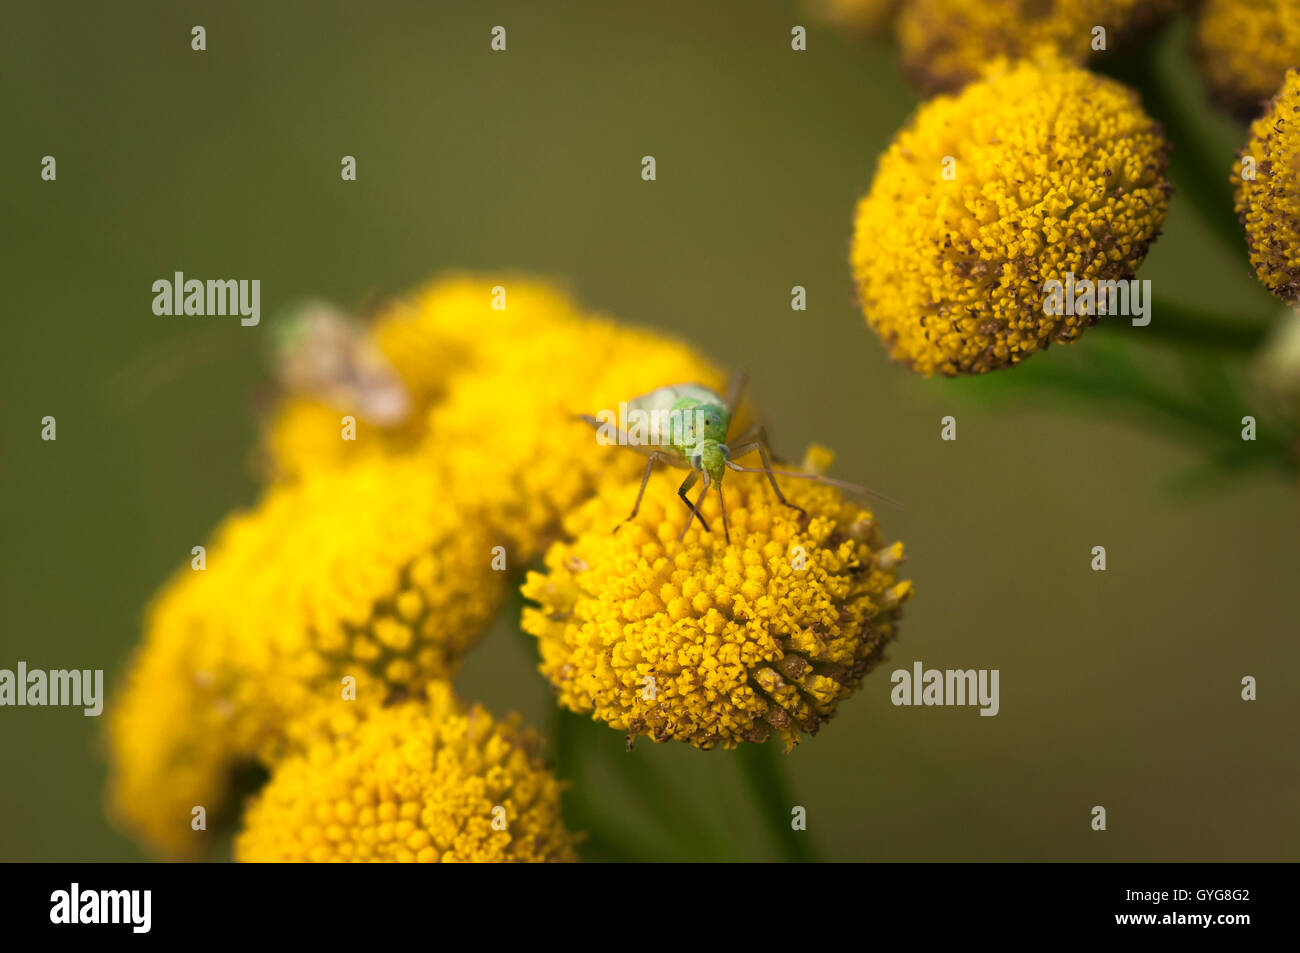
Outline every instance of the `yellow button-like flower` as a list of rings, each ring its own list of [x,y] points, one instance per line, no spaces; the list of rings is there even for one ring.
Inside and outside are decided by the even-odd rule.
[[[306,473],[346,465],[373,456],[393,455],[410,451],[426,434],[429,410],[447,395],[462,378],[494,368],[506,342],[519,342],[555,322],[578,317],[577,307],[561,289],[536,279],[508,274],[485,276],[451,274],[380,306],[357,347],[369,349],[386,361],[404,386],[407,407],[400,419],[376,419],[366,411],[348,361],[332,351],[339,349],[336,337],[298,333],[294,339],[299,350],[321,349],[315,371],[306,381],[280,381],[284,393],[268,419],[264,444],[268,472],[278,480],[295,479]],[[353,418],[351,439],[342,439],[344,414]],[[281,376],[304,378],[304,374],[288,375],[281,359]],[[331,372],[345,378],[331,387]]]
[[[414,416],[388,432],[357,419],[356,442],[341,439],[340,406],[298,395],[281,404],[272,431],[273,456],[282,477],[255,509],[229,518],[208,548],[206,571],[183,570],[160,595],[149,615],[146,637],[109,721],[113,768],[109,795],[118,817],[161,853],[184,856],[202,852],[202,840],[189,825],[193,806],[216,818],[231,796],[230,778],[245,763],[274,764],[302,713],[347,690],[360,699],[394,701],[431,677],[448,678],[500,604],[507,572],[538,552],[557,531],[561,517],[593,492],[602,472],[640,473],[635,453],[612,457],[576,415],[600,411],[669,382],[698,381],[718,388],[722,375],[680,342],[580,313],[566,296],[547,284],[511,276],[452,276],[384,308],[369,333],[404,382]]]
[[[725,384],[725,376],[688,346],[669,337],[582,312],[562,290],[544,282],[516,275],[453,275],[439,279],[382,309],[371,334],[406,383],[418,421],[389,431],[358,421],[355,441],[340,440],[339,409],[316,402],[285,401],[274,418],[269,437],[276,472],[297,475],[367,459],[413,453],[458,487],[458,496],[447,505],[480,507],[496,532],[511,546],[511,565],[534,557],[554,534],[562,515],[592,492],[597,476],[612,465],[634,475],[639,465],[631,458],[612,462],[596,443],[594,432],[575,416],[594,414],[669,383],[698,382],[717,389]]]
[[[880,159],[870,190],[857,206],[851,261],[862,309],[894,359],[927,376],[979,373],[1012,365],[1054,342],[1072,341],[1097,315],[1048,305],[1048,281],[1120,281],[1132,278],[1165,219],[1170,189],[1165,177],[1168,148],[1158,126],[1141,110],[1136,94],[1115,82],[1049,59],[998,66],[954,96],[941,96],[922,106]]]
[[[498,722],[479,705],[463,713],[446,685],[431,684],[426,698],[367,710],[352,730],[321,737],[277,763],[267,784],[249,807],[235,845],[235,859],[246,862],[390,861],[419,862],[575,861],[574,837],[564,828],[560,807],[560,784],[537,757],[538,737],[521,727],[517,715]]]
[[[645,462],[634,453],[612,454],[597,442],[596,432],[575,417],[605,410],[618,413],[619,404],[668,384],[694,382],[725,390],[725,376],[685,344],[658,333],[634,328],[600,317],[572,316],[552,321],[503,346],[492,365],[466,377],[429,413],[429,436],[422,449],[431,466],[451,467],[459,483],[472,483],[499,531],[512,539],[515,561],[531,560],[556,534],[562,517],[592,493],[599,477],[611,469],[631,477],[638,476]]]
[[[1283,85],[1262,116],[1252,124],[1248,141],[1239,153],[1232,177],[1236,187],[1236,210],[1244,225],[1251,262],[1259,279],[1272,293],[1288,303],[1300,303],[1300,69],[1287,72]]]
[[[1000,0],[907,0],[898,16],[897,29],[903,69],[910,82],[927,93],[955,90],[978,76],[989,61],[1000,55],[1013,59],[1031,56],[1044,47],[1050,49],[1076,65],[1101,49],[1110,50],[1126,36],[1169,12],[1176,0]]]
[[[109,795],[118,815],[163,853],[190,854],[202,848],[190,832],[191,807],[199,805],[214,817],[226,802],[228,775],[243,761],[273,762],[283,745],[287,723],[314,704],[349,693],[362,700],[383,701],[403,697],[428,679],[449,677],[500,606],[506,573],[493,570],[494,548],[501,544],[479,512],[417,459],[371,460],[273,488],[255,509],[227,519],[206,552],[206,570],[181,569],[149,612],[144,644],[109,715],[109,736],[114,766]]]
[[[542,672],[556,689],[561,706],[594,717],[629,735],[681,740],[703,749],[763,741],[775,733],[791,748],[802,732],[815,733],[881,658],[885,645],[894,637],[901,605],[911,594],[911,583],[897,581],[902,543],[885,544],[870,512],[843,498],[837,489],[796,479],[780,480],[787,499],[808,511],[807,521],[778,501],[762,475],[731,473],[723,483],[732,543],[720,531],[704,532],[697,523],[677,542],[687,512],[676,495],[680,472],[653,475],[636,519],[613,532],[628,513],[640,482],[614,478],[565,522],[573,541],[554,544],[545,556],[546,573],[530,573],[522,592],[539,607],[524,609],[523,629],[539,638]],[[701,511],[714,530],[721,529],[716,493],[710,493]]]
[[[241,730],[226,690],[197,660],[198,644],[182,626],[168,624],[167,594],[152,606],[146,627],[151,636],[135,653],[123,682],[109,706],[106,728],[111,765],[107,799],[108,812],[118,824],[136,834],[151,852],[168,857],[198,857],[214,847],[220,821],[238,790],[241,768],[252,765],[246,750],[252,743],[237,736]]]
[[[424,428],[424,415],[413,416],[397,425],[386,425],[360,419],[333,405],[300,397],[288,397],[278,403],[266,423],[263,441],[260,471],[272,480],[286,482],[302,478],[307,474],[346,466],[362,460],[408,452],[417,445]],[[345,415],[353,418],[350,424],[344,421]],[[344,429],[349,430],[348,439],[344,439]]]
[[[1300,65],[1300,0],[1204,0],[1200,7],[1195,29],[1195,44],[1202,72],[1210,92],[1218,101],[1245,119],[1259,115],[1261,104],[1281,86],[1287,70]]]

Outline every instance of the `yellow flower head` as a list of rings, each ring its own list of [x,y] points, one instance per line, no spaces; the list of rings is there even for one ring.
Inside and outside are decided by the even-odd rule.
[[[336,469],[367,459],[387,457],[409,451],[416,445],[423,431],[424,419],[422,415],[412,415],[399,424],[387,425],[358,418],[322,401],[299,397],[288,397],[277,404],[265,425],[260,472],[276,482],[290,482],[327,469]],[[343,419],[345,415],[353,418],[351,425]]]
[[[173,603],[185,583],[179,580],[150,608],[147,629],[151,637],[135,652],[125,679],[108,710],[107,741],[112,762],[107,794],[108,812],[118,824],[136,834],[152,853],[169,857],[198,857],[212,849],[222,817],[234,798],[241,770],[252,760],[238,751],[239,741],[232,730],[233,711],[220,686],[197,662],[198,646],[180,626],[169,624]],[[203,808],[206,829],[196,830],[194,808]]]
[[[1258,115],[1261,103],[1278,90],[1289,68],[1300,66],[1300,0],[1203,0],[1195,27],[1195,44],[1203,76],[1211,93],[1218,101],[1245,119]]]
[[[359,699],[396,701],[430,678],[448,678],[500,604],[507,572],[541,550],[564,514],[592,493],[601,472],[639,473],[637,460],[597,444],[595,432],[576,419],[670,382],[697,381],[720,387],[721,375],[681,343],[581,314],[564,294],[543,283],[510,276],[455,276],[439,280],[383,310],[368,334],[404,382],[412,416],[395,429],[375,428],[357,414],[356,442],[341,439],[339,391],[330,393],[334,403],[297,396],[280,405],[272,435],[281,480],[252,511],[229,518],[208,548],[206,571],[183,570],[159,596],[149,616],[146,638],[109,721],[113,768],[109,795],[118,817],[161,853],[187,856],[203,849],[189,825],[193,805],[217,815],[231,794],[230,778],[245,762],[275,763],[307,711],[348,689]]]
[[[1248,141],[1239,153],[1232,177],[1236,187],[1236,211],[1244,224],[1251,263],[1259,279],[1274,295],[1291,304],[1300,303],[1300,69],[1287,72],[1283,85],[1262,116],[1252,124]],[[1243,171],[1252,166],[1254,178],[1243,178]]]
[[[1105,49],[1111,49],[1121,38],[1161,16],[1176,4],[1174,0],[961,0],[907,0],[898,16],[897,27],[903,70],[912,84],[926,92],[953,91],[977,77],[989,61],[1000,55],[1013,59],[1030,56],[1045,46],[1076,65],[1088,59],[1102,39],[1096,28],[1104,28]]]
[[[979,373],[1012,365],[1054,342],[1074,340],[1097,316],[1047,307],[1046,282],[1121,280],[1131,278],[1161,228],[1171,191],[1165,177],[1168,149],[1158,125],[1144,114],[1134,93],[1118,83],[1051,59],[993,67],[987,76],[953,96],[941,96],[922,106],[880,159],[870,191],[857,205],[851,261],[862,309],[894,359],[923,375]]]
[[[631,459],[613,460],[577,415],[596,413],[664,385],[693,381],[722,388],[724,375],[687,346],[670,338],[581,312],[566,294],[545,282],[514,275],[454,275],[437,280],[383,309],[371,333],[413,394],[413,418],[401,428],[386,430],[358,421],[354,441],[341,440],[338,408],[299,400],[284,403],[271,426],[270,443],[278,472],[292,474],[410,453],[458,488],[446,506],[479,507],[494,530],[511,548],[511,564],[534,557],[553,535],[563,514],[591,493],[597,476],[611,465],[634,474],[638,465]]]
[[[245,862],[396,861],[418,862],[575,861],[574,837],[566,831],[560,813],[560,785],[537,757],[538,738],[521,727],[517,715],[499,723],[479,705],[463,713],[446,685],[432,684],[427,698],[368,710],[351,731],[321,738],[277,764],[265,789],[252,801],[235,844],[235,859]]]
[[[120,816],[164,853],[193,853],[201,847],[189,834],[190,807],[202,804],[215,815],[227,794],[227,776],[241,761],[273,761],[283,744],[287,723],[318,702],[351,691],[359,699],[382,701],[403,697],[431,677],[449,677],[500,605],[506,573],[492,571],[496,539],[477,511],[455,502],[460,494],[431,475],[418,459],[372,460],[273,488],[254,510],[228,518],[207,550],[205,570],[183,569],[158,598],[149,615],[144,646],[108,721],[114,768],[109,795]]]
[[[288,332],[282,333],[294,346],[281,346],[280,373],[285,394],[268,419],[264,444],[270,475],[281,480],[295,479],[306,473],[347,465],[373,456],[390,456],[411,451],[426,434],[429,410],[447,397],[461,379],[495,368],[502,342],[519,342],[553,322],[578,315],[575,305],[559,288],[518,275],[472,276],[455,274],[440,278],[379,308],[363,339],[339,341],[341,334],[311,333],[308,319],[322,317],[319,304],[293,316]],[[374,366],[376,357],[386,362],[401,383],[407,399],[400,414],[368,414],[375,387],[357,387],[358,370]],[[343,439],[344,415],[354,418],[349,439]]]
[[[542,672],[555,688],[562,707],[592,716],[631,736],[681,740],[703,749],[763,741],[775,733],[791,748],[802,732],[814,733],[881,657],[884,646],[894,637],[901,605],[911,593],[911,583],[896,580],[903,544],[884,544],[872,515],[830,487],[792,478],[780,481],[787,499],[808,511],[808,521],[778,502],[762,475],[731,473],[723,483],[731,540],[693,525],[681,543],[676,542],[687,514],[675,493],[682,474],[669,471],[652,477],[636,520],[612,531],[626,517],[640,483],[613,478],[565,523],[573,541],[554,544],[545,556],[546,574],[530,573],[522,593],[540,606],[524,610],[523,629],[539,638]],[[710,493],[701,511],[714,530],[720,529],[716,494]]]
[[[630,477],[638,476],[645,462],[632,453],[618,453],[598,443],[596,432],[575,417],[605,410],[617,411],[619,404],[667,384],[694,382],[725,390],[723,375],[686,345],[657,333],[632,328],[600,317],[569,316],[532,330],[513,344],[502,347],[491,367],[461,380],[448,397],[431,411],[424,453],[430,465],[453,469],[458,483],[473,484],[491,521],[513,544],[513,558],[521,562],[533,558],[556,534],[562,517],[593,492],[598,478],[611,468]]]

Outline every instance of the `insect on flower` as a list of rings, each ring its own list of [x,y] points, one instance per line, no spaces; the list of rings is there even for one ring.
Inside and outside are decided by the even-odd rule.
[[[610,443],[630,447],[648,457],[635,504],[624,523],[636,518],[650,475],[658,462],[689,472],[676,492],[690,512],[678,539],[682,540],[696,518],[707,532],[710,528],[699,510],[710,487],[716,486],[726,541],[731,542],[721,484],[726,470],[766,475],[780,503],[798,512],[802,521],[808,517],[805,509],[787,501],[777,482],[776,476],[813,480],[858,493],[870,493],[863,487],[815,474],[774,469],[765,428],[759,424],[736,438],[734,447],[727,442],[734,411],[738,406],[747,379],[742,371],[731,378],[726,399],[704,385],[693,383],[664,386],[625,403],[627,417],[649,422],[646,427],[628,429],[611,413],[605,410],[598,416],[578,415]],[[743,467],[735,461],[757,451],[762,462],[762,467]],[[694,503],[686,496],[702,478],[703,486]],[[881,495],[884,501],[901,508],[899,503]]]
[[[299,305],[275,324],[275,356],[278,377],[282,387],[291,394],[314,397],[345,411],[352,411],[382,426],[401,424],[410,411],[410,399],[403,382],[380,349],[368,339],[363,325],[325,302],[310,301]]]

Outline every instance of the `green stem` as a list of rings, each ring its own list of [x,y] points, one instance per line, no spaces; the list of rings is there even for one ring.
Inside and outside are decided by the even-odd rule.
[[[604,812],[597,810],[589,793],[586,765],[590,752],[582,750],[582,718],[556,707],[553,724],[553,732],[557,775],[571,784],[563,796],[564,813],[570,828],[586,835],[581,851],[585,858],[600,861],[630,862],[656,856],[658,847],[639,832],[615,822]]]
[[[816,851],[808,831],[796,831],[791,828],[792,809],[796,804],[794,793],[778,760],[780,756],[776,741],[761,744],[743,743],[737,753],[737,760],[747,781],[750,792],[756,800],[764,826],[770,831],[788,862],[812,862],[816,860]]]
[[[698,852],[701,847],[715,851],[720,847],[716,830],[697,815],[690,807],[688,801],[657,767],[649,762],[643,751],[636,750],[619,755],[618,766],[624,770],[624,778],[646,808],[658,816],[666,826]]]
[[[1152,339],[1178,345],[1189,345],[1201,348],[1227,351],[1242,355],[1254,353],[1263,343],[1269,331],[1268,326],[1258,321],[1234,319],[1212,310],[1178,303],[1156,296],[1150,303],[1150,324],[1136,328],[1122,318],[1101,318],[1096,327],[1118,333],[1133,334],[1133,340]]]
[[[1238,467],[1259,463],[1292,475],[1296,469],[1295,454],[1287,437],[1261,422],[1255,441],[1242,441],[1239,436],[1240,418],[1250,411],[1234,388],[1223,363],[1209,355],[1184,354],[1182,360],[1187,385],[1180,393],[1149,375],[1116,337],[1094,342],[1099,346],[1075,355],[1074,359],[1027,365],[1017,372],[1017,385],[1050,388],[1096,410],[1099,402],[1131,411],[1135,416],[1163,424],[1165,428],[1200,448],[1216,465]]]
[[[1168,65],[1161,63],[1160,49],[1166,44],[1185,40],[1186,25],[1175,20],[1124,56],[1113,59],[1110,74],[1138,89],[1145,110],[1162,124],[1167,139],[1174,147],[1170,162],[1170,175],[1179,195],[1185,197],[1222,242],[1239,257],[1245,257],[1245,236],[1236,215],[1232,188],[1230,183],[1231,155],[1218,149],[1199,127],[1189,106],[1190,99],[1172,84]]]

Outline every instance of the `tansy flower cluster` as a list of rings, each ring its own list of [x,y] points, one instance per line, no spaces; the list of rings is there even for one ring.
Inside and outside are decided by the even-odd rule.
[[[684,344],[580,311],[567,296],[550,285],[512,276],[454,276],[381,307],[369,324],[350,325],[319,313],[280,342],[321,348],[322,354],[289,353],[281,399],[268,420],[265,450],[271,481],[257,504],[228,518],[207,543],[201,562],[180,569],[149,607],[144,638],[109,712],[110,805],[115,816],[155,852],[172,857],[201,856],[213,835],[196,817],[216,819],[245,810],[236,856],[246,860],[557,860],[575,856],[559,810],[559,785],[538,759],[539,741],[512,719],[496,722],[480,707],[461,708],[450,689],[461,662],[499,611],[512,569],[550,549],[549,562],[567,545],[565,524],[600,487],[626,487],[639,478],[643,457],[599,445],[578,417],[667,384],[691,381],[721,388],[721,373]],[[735,489],[738,523],[765,554],[780,540],[806,549],[809,567],[794,578],[769,568],[773,596],[759,597],[759,576],[747,568],[746,598],[762,609],[749,626],[754,645],[743,654],[763,695],[744,702],[737,689],[722,697],[709,684],[690,702],[698,724],[733,725],[737,700],[757,719],[744,730],[750,741],[767,737],[760,723],[791,740],[790,721],[813,731],[879,655],[907,590],[888,575],[902,551],[882,550],[869,517],[826,488],[789,491],[811,514],[807,525],[772,511],[756,480]],[[688,537],[675,585],[720,596],[709,561],[689,562],[702,541]],[[676,515],[649,505],[622,541],[677,529]],[[703,661],[721,647],[701,628],[695,654]],[[728,586],[741,546],[719,563]],[[268,779],[247,807],[241,784]],[[592,565],[610,573],[618,555],[611,550]]]
[[[1010,366],[1056,342],[1073,341],[1098,315],[1045,308],[1045,284],[1050,280],[1127,280],[1137,270],[1165,220],[1171,188],[1165,178],[1168,148],[1158,125],[1143,112],[1135,94],[1120,84],[1048,56],[1035,61],[999,62],[958,94],[940,96],[923,105],[879,161],[870,191],[858,204],[850,259],[862,309],[894,359],[923,375],[975,374]]]
[[[1244,226],[1251,263],[1260,282],[1279,298],[1293,305],[1300,302],[1300,69],[1292,69],[1262,115],[1251,125],[1248,142],[1240,152],[1232,177],[1236,190],[1236,210]]]
[[[875,664],[895,632],[901,605],[910,596],[911,584],[897,579],[903,546],[884,542],[872,514],[829,487],[798,480],[783,480],[786,499],[807,511],[807,519],[778,501],[762,482],[736,474],[723,483],[732,541],[693,525],[680,545],[677,540],[681,511],[670,476],[653,479],[638,519],[615,534],[610,531],[625,514],[636,484],[612,479],[565,523],[573,540],[553,546],[546,556],[546,573],[530,573],[523,592],[540,607],[524,611],[524,629],[539,638],[543,673],[552,683],[564,708],[593,716],[630,736],[681,740],[703,749],[764,742],[773,733],[790,749],[803,732],[814,734]],[[721,515],[712,496],[701,510],[715,524]]]
[[[1149,30],[1177,11],[1192,17],[1196,57],[1211,95],[1241,115],[1260,115],[1231,175],[1253,269],[1269,291],[1294,305],[1300,286],[1296,127],[1300,119],[1292,70],[1300,67],[1300,0],[1207,0],[1203,3],[1057,0],[901,0],[894,21],[903,70],[919,89],[940,94],[922,104],[876,163],[869,189],[856,205],[850,260],[859,306],[893,360],[924,376],[978,374],[1015,365],[1053,343],[1075,341],[1090,325],[1150,288],[1131,284],[1166,219],[1172,188],[1168,178],[1170,143],[1161,124],[1149,116],[1137,91],[1084,67],[1115,70],[1132,79],[1177,132],[1196,138],[1160,72]],[[1204,179],[1205,151],[1192,142],[1178,174],[1190,176],[1186,189],[1204,219],[1223,233],[1227,197]],[[1207,328],[1192,315],[1185,330],[1175,313],[1162,328],[1167,336],[1204,337]],[[1225,340],[1244,341],[1240,323],[1225,319],[1212,333]],[[1140,312],[1150,321],[1151,298]],[[1154,74],[1142,76],[1135,59]]]
[[[109,717],[110,735],[120,753],[112,790],[117,811],[164,835],[197,804],[222,809],[225,776],[237,761],[273,760],[286,724],[320,697],[340,694],[345,678],[356,697],[383,700],[404,694],[431,678],[449,678],[499,607],[504,591],[504,574],[482,570],[495,539],[470,507],[447,506],[448,487],[413,459],[366,458],[347,470],[329,470],[290,485],[272,487],[257,508],[228,518],[210,543],[204,571],[181,569],[150,610],[146,637],[125,691]],[[163,790],[171,801],[166,807],[140,799],[140,792]],[[188,786],[178,783],[176,765],[187,765]]]
[[[825,0],[826,18],[849,32],[881,31],[887,27],[895,5],[894,28],[903,74],[912,85],[927,95],[955,91],[980,77],[992,60],[1034,58],[1046,50],[1075,65],[1103,66],[1108,59],[1152,54],[1142,43],[1172,14],[1185,10],[1192,16],[1192,49],[1210,97],[1243,119],[1250,119],[1278,88],[1287,69],[1300,65],[1300,0],[984,0],[901,0],[897,5],[874,0]]]

